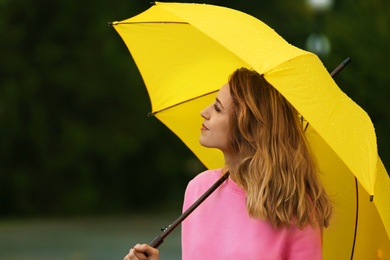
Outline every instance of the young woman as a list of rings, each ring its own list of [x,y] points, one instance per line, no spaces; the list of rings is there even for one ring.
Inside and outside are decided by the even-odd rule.
[[[241,67],[230,76],[228,83],[221,88],[214,103],[204,109],[200,114],[204,119],[201,129],[200,144],[206,147],[217,148],[223,152],[226,164],[224,169],[210,170],[196,176],[188,185],[185,196],[183,209],[185,210],[194,202],[228,170],[230,174],[229,178],[194,211],[182,224],[182,260],[199,259],[205,260],[210,259],[322,259],[322,229],[328,226],[332,210],[331,202],[318,178],[315,163],[305,138],[303,128],[300,122],[298,113],[284,97],[258,73]],[[144,244],[137,244],[124,259],[140,259],[158,260],[159,251]]]

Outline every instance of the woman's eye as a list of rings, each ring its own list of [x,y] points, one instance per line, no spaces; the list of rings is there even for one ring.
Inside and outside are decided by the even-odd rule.
[[[217,104],[214,104],[214,107],[215,111],[220,112],[221,112],[221,111]]]

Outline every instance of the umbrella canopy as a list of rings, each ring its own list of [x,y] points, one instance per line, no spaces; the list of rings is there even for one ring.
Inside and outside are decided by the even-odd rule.
[[[200,4],[157,3],[144,12],[124,21],[111,23],[126,43],[138,67],[146,85],[152,103],[152,113],[176,134],[209,169],[223,166],[223,157],[219,151],[200,146],[198,139],[202,119],[199,114],[201,110],[215,100],[216,93],[234,70],[240,67],[252,68],[264,76],[299,112],[309,124],[306,135],[318,161],[321,177],[335,205],[335,216],[324,235],[324,258],[339,259],[349,258],[354,251],[355,258],[369,259],[375,256],[389,256],[390,214],[383,199],[389,192],[389,179],[377,153],[375,132],[370,119],[366,113],[340,90],[316,55],[293,46],[287,42],[272,29],[254,17],[232,9],[210,5]],[[375,178],[383,178],[383,187],[379,188]],[[357,232],[355,226],[357,216],[359,220]],[[367,209],[370,213],[365,213],[362,209]]]

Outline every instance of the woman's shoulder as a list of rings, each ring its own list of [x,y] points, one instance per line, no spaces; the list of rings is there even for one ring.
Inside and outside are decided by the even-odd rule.
[[[185,210],[211,187],[222,175],[221,169],[217,169],[213,170],[207,170],[196,175],[188,184],[185,192],[185,196],[183,206],[183,210]]]
[[[222,175],[221,169],[215,169],[211,170],[207,170],[198,174],[188,183],[187,190],[200,190],[200,191],[209,189],[211,185],[215,183]]]
[[[190,184],[194,183],[195,184],[207,184],[212,183],[218,180],[222,175],[221,169],[214,169],[210,170],[207,170],[198,174],[190,181]]]

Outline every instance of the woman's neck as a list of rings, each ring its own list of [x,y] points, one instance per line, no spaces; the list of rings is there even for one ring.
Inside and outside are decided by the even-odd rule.
[[[237,156],[233,156],[230,154],[224,153],[224,156],[226,165],[224,169],[223,170],[224,174],[227,171],[231,172],[230,173],[230,178],[234,181],[236,181],[236,171],[238,163],[238,159]]]

